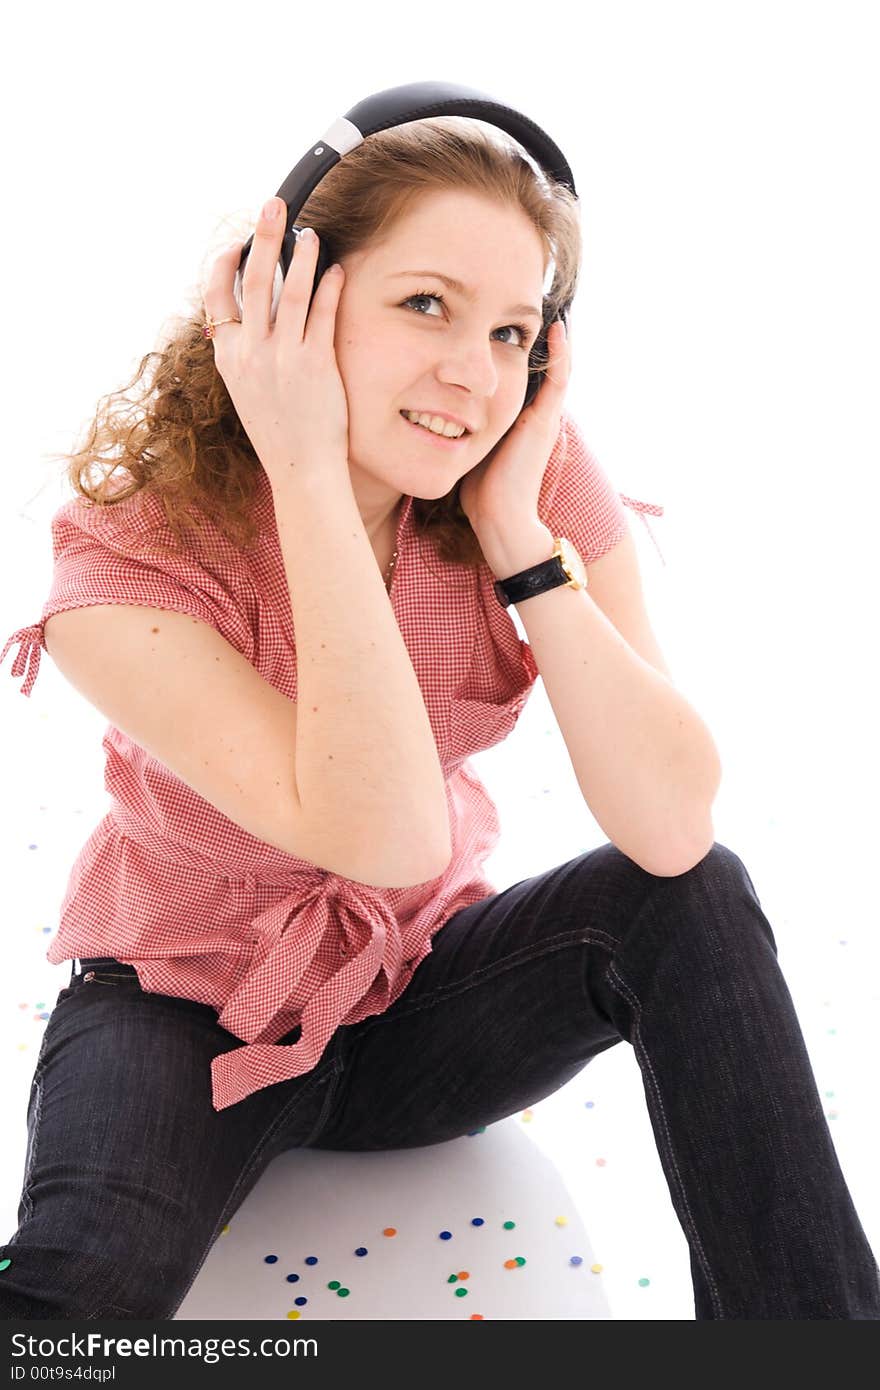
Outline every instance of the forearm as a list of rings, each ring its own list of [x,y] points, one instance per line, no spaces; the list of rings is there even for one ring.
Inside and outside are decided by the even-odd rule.
[[[312,818],[348,846],[365,882],[382,874],[390,879],[401,874],[416,883],[435,877],[445,867],[451,847],[444,777],[421,691],[353,494],[346,469],[328,469],[327,480],[296,481],[296,475],[273,486],[275,514],[294,621],[298,679],[295,767],[297,799]]]
[[[714,840],[711,807],[721,780],[720,760],[711,733],[701,718],[666,677],[635,652],[588,593],[563,585],[516,605],[585,800],[604,833],[624,853],[653,875],[670,876],[685,872],[707,854]],[[505,578],[548,558],[553,539],[542,525],[505,546],[502,540],[483,544],[484,554],[498,577]]]

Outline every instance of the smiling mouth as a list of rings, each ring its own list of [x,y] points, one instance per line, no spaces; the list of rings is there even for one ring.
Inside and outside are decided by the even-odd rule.
[[[472,432],[465,427],[461,434],[451,436],[436,431],[425,425],[421,425],[410,419],[402,409],[399,413],[405,423],[438,441],[451,445],[460,443],[471,436]]]

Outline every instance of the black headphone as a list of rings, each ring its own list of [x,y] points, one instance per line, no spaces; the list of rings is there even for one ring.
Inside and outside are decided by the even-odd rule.
[[[294,255],[298,231],[294,224],[306,200],[325,174],[344,156],[372,134],[402,124],[439,115],[456,115],[480,119],[507,132],[525,148],[549,179],[565,184],[577,196],[571,171],[556,143],[534,122],[520,112],[472,88],[444,82],[417,82],[383,90],[362,100],[331,124],[324,136],[311,147],[290,172],[276,193],[287,204],[287,228],[282,243],[274,284],[270,320],[274,318],[284,280]],[[534,369],[545,367],[548,360],[547,331],[557,316],[567,323],[570,300],[559,307],[558,316],[544,295],[542,327],[529,354],[529,378],[522,409],[533,400],[544,377]],[[331,241],[321,238],[310,305],[323,273],[336,258]],[[234,295],[241,314],[241,280],[254,236],[249,237],[242,252],[234,284]]]

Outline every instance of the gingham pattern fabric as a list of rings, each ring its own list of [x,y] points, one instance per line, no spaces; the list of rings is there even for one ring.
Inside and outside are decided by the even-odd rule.
[[[219,1023],[243,1042],[212,1062],[212,1102],[218,1111],[267,1086],[313,1069],[336,1028],[385,1011],[398,997],[431,947],[431,938],[456,911],[498,891],[481,870],[500,837],[496,807],[467,759],[504,739],[514,728],[539,673],[529,648],[494,595],[492,571],[442,562],[413,525],[411,497],[407,497],[398,522],[398,560],[390,597],[418,679],[445,774],[453,847],[452,862],[438,879],[406,889],[377,889],[324,871],[262,842],[230,820],[110,723],[102,740],[111,808],[88,837],[72,868],[48,962],[107,955],[134,965],[144,990],[197,1000],[218,1010]],[[294,629],[269,480],[262,474],[258,499],[259,543],[250,555],[232,546],[209,520],[177,555],[128,555],[131,539],[148,534],[172,541],[159,500],[145,492],[103,510],[77,495],[52,517],[53,582],[40,622],[11,634],[0,659],[18,642],[12,673],[28,697],[38,675],[46,619],[64,609],[111,602],[182,611],[212,626],[268,680],[292,700],[298,699]],[[569,537],[588,565],[613,548],[626,532],[624,507],[661,516],[664,508],[616,493],[566,413],[540,489],[539,515],[555,534]],[[298,1023],[302,1034],[292,1046],[277,1042]]]

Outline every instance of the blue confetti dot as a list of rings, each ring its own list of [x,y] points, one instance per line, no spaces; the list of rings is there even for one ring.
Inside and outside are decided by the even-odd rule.
[[[360,1257],[362,1257],[368,1254],[368,1249],[365,1247],[360,1247],[355,1250],[355,1254]]]
[[[291,1283],[298,1282],[300,1278],[299,1274],[295,1273],[291,1273],[286,1276],[286,1280]]]
[[[475,1226],[480,1226],[484,1224],[484,1218],[472,1218],[471,1224]]]
[[[307,1297],[302,1296],[295,1299],[294,1301],[297,1306],[302,1306],[306,1305],[308,1301]]]
[[[265,1258],[265,1262],[270,1264],[277,1262],[279,1257],[276,1255],[267,1255]]]
[[[440,1239],[447,1240],[452,1239],[452,1233],[448,1231],[442,1231],[440,1234]]]
[[[585,1103],[585,1108],[594,1108],[594,1102],[590,1101],[589,1101]]]
[[[308,1265],[316,1265],[318,1262],[318,1257],[312,1256],[306,1258],[304,1262]]]
[[[579,1266],[583,1263],[582,1257],[575,1255],[570,1258],[570,1264],[574,1266]]]

